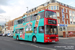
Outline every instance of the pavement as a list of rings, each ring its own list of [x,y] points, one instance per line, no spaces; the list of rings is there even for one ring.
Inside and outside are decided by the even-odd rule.
[[[0,50],[75,50],[75,39],[73,38],[74,39],[68,38],[66,39],[59,37],[59,42],[51,43],[44,43],[46,44],[42,43],[33,43],[28,41],[24,41],[20,40],[21,41],[16,41],[16,40],[10,37],[4,37],[0,36]]]
[[[59,39],[75,39],[75,37],[59,37]]]

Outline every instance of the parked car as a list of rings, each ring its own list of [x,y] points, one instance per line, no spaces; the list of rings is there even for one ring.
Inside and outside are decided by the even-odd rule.
[[[8,33],[7,36],[10,37],[10,33]]]
[[[2,36],[7,36],[7,34],[3,34]]]
[[[13,37],[13,33],[12,32],[10,36]]]
[[[8,33],[7,36],[9,37],[13,37],[13,34],[12,33]]]
[[[0,37],[1,36],[4,34],[0,33]]]

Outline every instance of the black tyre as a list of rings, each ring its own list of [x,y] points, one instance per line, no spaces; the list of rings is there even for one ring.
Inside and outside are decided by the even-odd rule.
[[[19,38],[18,35],[16,39],[18,42]]]
[[[36,39],[36,37],[33,37],[32,41],[35,43],[37,42]]]

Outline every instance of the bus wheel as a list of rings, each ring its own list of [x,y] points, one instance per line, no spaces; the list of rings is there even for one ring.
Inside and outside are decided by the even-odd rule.
[[[18,41],[19,40],[18,35],[16,39]]]
[[[35,43],[36,43],[36,36],[35,38],[34,36],[32,41]]]

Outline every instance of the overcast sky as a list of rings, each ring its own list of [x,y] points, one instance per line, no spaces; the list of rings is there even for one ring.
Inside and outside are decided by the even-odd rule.
[[[48,1],[46,0],[0,0],[0,25],[5,24],[3,23],[6,22],[10,19],[11,20],[18,17],[22,16],[27,10],[26,6],[27,7],[28,7],[29,10],[42,4]],[[74,1],[75,3],[75,0],[57,0],[59,1],[66,4],[70,5],[74,7],[75,6]],[[5,18],[7,19],[5,22]]]

